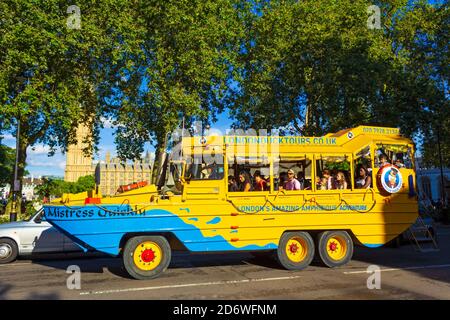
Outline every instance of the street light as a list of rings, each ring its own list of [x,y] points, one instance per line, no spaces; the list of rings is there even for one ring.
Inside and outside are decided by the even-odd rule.
[[[18,174],[19,150],[20,144],[20,116],[17,116],[17,123],[16,146],[16,152],[14,172],[14,177],[12,189],[13,191],[12,203],[10,215],[10,222],[17,221],[17,192],[20,191],[20,182],[17,178]],[[18,79],[17,77],[18,82],[25,81],[26,79],[26,86],[29,82],[29,81],[28,77],[19,76]],[[20,91],[20,89],[17,90]]]
[[[15,159],[14,176],[13,184],[12,189],[13,189],[12,202],[11,210],[10,215],[10,221],[12,222],[17,221],[17,191],[20,191],[20,181],[17,180],[18,172],[19,149],[20,143],[19,145],[20,139],[20,119],[18,119],[17,122],[16,146],[16,155]]]

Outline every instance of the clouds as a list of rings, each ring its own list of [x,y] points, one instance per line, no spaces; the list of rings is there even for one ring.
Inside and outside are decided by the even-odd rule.
[[[6,134],[2,136],[2,140],[7,141],[15,141],[15,137],[11,134]]]
[[[104,117],[101,117],[101,121],[103,125],[104,128],[109,129],[116,129],[117,127],[118,126],[113,124],[113,119]]]

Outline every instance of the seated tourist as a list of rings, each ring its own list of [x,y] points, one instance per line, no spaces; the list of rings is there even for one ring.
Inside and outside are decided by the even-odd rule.
[[[316,176],[315,185],[316,183],[316,190],[320,190],[321,188],[321,180],[320,176]]]
[[[267,183],[263,178],[261,175],[260,171],[256,171],[253,176],[255,182],[254,187],[254,191],[263,191],[267,190]]]
[[[294,171],[291,169],[290,168],[287,172],[287,180],[284,187],[286,191],[287,190],[300,190],[300,182],[295,178]]]
[[[324,169],[322,173],[323,177],[324,178],[325,178],[327,182],[326,185],[326,189],[328,190],[335,189],[334,182],[334,180],[331,174],[330,170],[326,169]]]
[[[236,180],[234,176],[230,175],[228,178],[228,191],[230,192],[234,192],[239,191],[239,189]]]
[[[242,171],[239,175],[239,191],[246,192],[250,191],[252,190],[252,186],[250,177],[248,173],[244,171]]]
[[[279,176],[278,184],[278,188],[279,190],[283,190],[285,186],[285,184],[287,180],[287,172],[281,172]]]
[[[379,166],[380,168],[387,164],[389,164],[389,162],[388,158],[385,154],[381,154],[379,157]]]
[[[342,171],[339,171],[336,175],[335,181],[335,185],[336,189],[347,189],[348,185],[344,174]]]
[[[298,172],[297,179],[299,181],[300,185],[300,190],[309,189],[310,189],[310,183],[305,179],[304,174],[303,172]]]
[[[401,159],[397,159],[395,162],[395,165],[400,168],[404,168],[406,166],[402,163]]]
[[[327,185],[328,179],[324,177],[320,179],[320,182],[318,190],[327,190]]]
[[[357,176],[355,183],[355,187],[358,189],[363,189],[370,188],[372,180],[370,175],[369,172],[365,166],[361,165],[360,164],[357,168],[356,172]]]

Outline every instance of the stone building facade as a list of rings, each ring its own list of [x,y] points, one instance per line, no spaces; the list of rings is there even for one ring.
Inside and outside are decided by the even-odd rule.
[[[100,189],[103,195],[114,195],[121,184],[124,185],[140,181],[144,181],[151,182],[152,172],[152,160],[148,151],[142,161],[126,162],[122,162],[117,158],[111,158],[110,152],[107,152],[104,160],[94,162],[91,156],[87,156],[83,151],[86,145],[83,141],[90,133],[89,128],[81,125],[77,130],[77,144],[69,146],[66,156],[65,181],[74,182],[80,177],[94,174],[97,163],[100,162]]]

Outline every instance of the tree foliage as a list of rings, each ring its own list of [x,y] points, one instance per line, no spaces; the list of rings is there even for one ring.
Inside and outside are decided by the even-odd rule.
[[[74,18],[67,13],[69,6],[66,1],[60,0],[37,1],[17,0],[5,0],[0,2],[0,11],[2,15],[0,22],[0,86],[1,130],[10,132],[17,136],[17,125],[20,120],[19,171],[19,179],[23,176],[27,147],[40,143],[49,145],[52,153],[58,148],[66,149],[68,144],[76,142],[75,129],[81,122],[93,127],[93,135],[86,152],[98,139],[98,130],[101,124],[100,119],[102,113],[98,89],[100,83],[110,81],[106,70],[113,68],[122,55],[128,51],[128,43],[123,42],[120,36],[123,30],[128,30],[132,8],[126,1],[116,0],[108,0],[92,2],[84,0],[76,1],[81,13],[79,30],[74,23],[68,25],[68,19]]]
[[[55,197],[60,197],[64,193],[78,193],[95,189],[95,179],[93,175],[89,175],[81,177],[75,182],[67,182],[62,180],[56,179],[50,179],[46,180],[41,186],[36,187],[36,192],[41,198],[54,196]]]
[[[141,44],[132,55],[126,57],[121,72],[125,79],[112,89],[111,104],[121,105],[113,114],[118,125],[116,141],[118,145],[119,157],[132,159],[140,157],[143,151],[143,143],[150,140],[157,148],[156,156],[157,162],[161,163],[161,155],[168,144],[167,135],[180,126],[184,117],[187,125],[195,119],[207,123],[214,120],[217,113],[223,110],[230,99],[228,88],[234,72],[233,64],[238,58],[240,47],[240,40],[243,36],[242,18],[239,14],[239,1],[219,0],[170,0],[168,1],[151,1],[141,2],[135,20],[141,32]]]
[[[242,55],[242,81],[236,92],[237,99],[232,112],[236,120],[235,125],[241,127],[265,128],[290,127],[299,134],[317,135],[363,124],[400,127],[403,133],[409,136],[423,136],[422,149],[427,160],[437,159],[435,150],[436,128],[441,127],[441,140],[447,164],[450,155],[447,151],[450,145],[448,131],[449,126],[444,124],[449,118],[448,92],[449,40],[449,13],[448,2],[432,4],[426,1],[366,1],[362,0],[348,1],[311,0],[307,1],[271,1],[260,7],[262,12],[254,17],[245,41],[245,49]],[[369,5],[378,4],[381,14],[381,29],[367,28]]]

